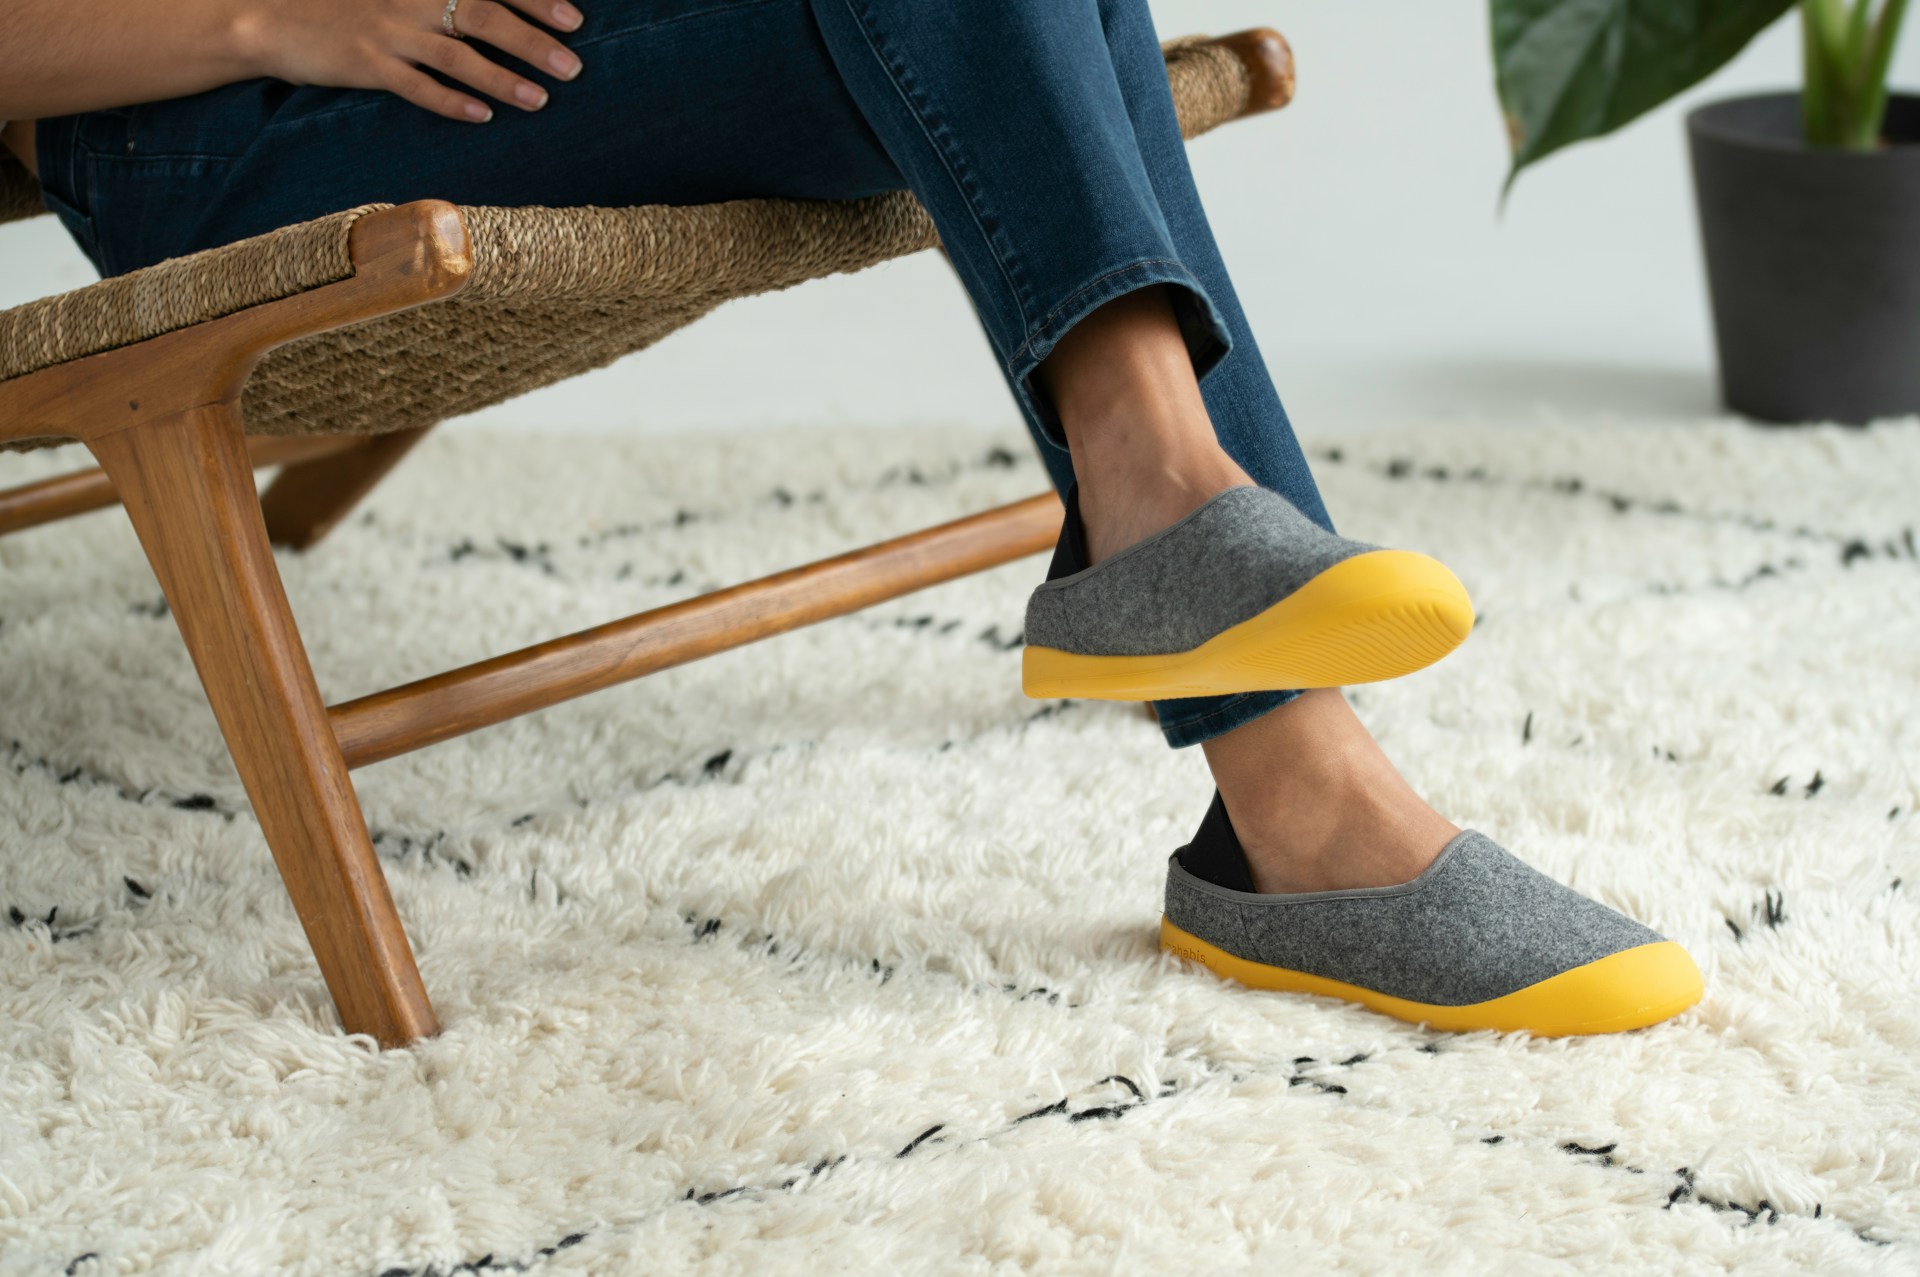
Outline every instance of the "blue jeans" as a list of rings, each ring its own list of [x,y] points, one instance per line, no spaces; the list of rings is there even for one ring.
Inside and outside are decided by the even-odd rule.
[[[1236,298],[1193,183],[1146,0],[600,0],[568,42],[586,67],[567,83],[487,46],[488,55],[551,90],[551,104],[536,113],[499,103],[489,124],[443,119],[386,92],[247,80],[184,98],[41,120],[36,136],[46,200],[104,276],[362,204],[436,198],[477,205],[692,204],[748,197],[847,199],[910,187],[931,214],[1054,483],[1063,492],[1074,475],[1060,420],[1030,377],[1066,331],[1097,306],[1134,289],[1167,284],[1220,443],[1249,475],[1331,530],[1330,520]],[[1280,691],[1157,702],[1158,719],[1170,745],[1192,745],[1261,715],[1299,693]]]

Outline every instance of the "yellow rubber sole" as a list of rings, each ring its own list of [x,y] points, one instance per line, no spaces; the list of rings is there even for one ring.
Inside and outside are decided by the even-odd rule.
[[[1667,1019],[1701,1000],[1705,982],[1689,953],[1675,941],[1661,941],[1623,950],[1496,999],[1462,1006],[1433,1005],[1397,998],[1347,983],[1238,958],[1184,931],[1162,916],[1160,947],[1206,967],[1216,975],[1256,988],[1328,996],[1356,1003],[1389,1016],[1444,1031],[1517,1030],[1548,1037],[1609,1033],[1644,1027]]]
[[[1266,690],[1329,687],[1391,679],[1424,668],[1454,650],[1471,631],[1475,615],[1465,588],[1451,571],[1432,557],[1398,549],[1363,553],[1334,565],[1273,606],[1187,652],[1144,656],[1088,656],[1042,646],[1027,645],[1023,653],[1023,688],[1028,697],[1101,699],[1133,701]]]

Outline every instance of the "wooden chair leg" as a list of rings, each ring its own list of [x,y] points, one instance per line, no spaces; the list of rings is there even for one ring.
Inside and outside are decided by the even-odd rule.
[[[112,481],[158,576],[345,1028],[395,1047],[438,1033],[438,1025],[381,868],[273,560],[235,400],[211,403],[87,439],[88,446]]]
[[[261,497],[266,526],[272,543],[305,551],[338,525],[390,470],[431,430],[429,426],[369,437],[362,445],[342,453],[290,464],[283,469]]]

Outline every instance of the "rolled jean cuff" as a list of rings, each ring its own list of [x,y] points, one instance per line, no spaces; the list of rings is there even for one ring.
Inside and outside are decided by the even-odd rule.
[[[1031,375],[1072,327],[1094,310],[1125,293],[1158,284],[1176,285],[1170,296],[1182,336],[1192,360],[1196,379],[1202,378],[1232,350],[1232,334],[1199,280],[1179,261],[1167,258],[1144,258],[1107,271],[1072,292],[1029,331],[1023,343],[1008,360],[1008,378],[1022,404],[1050,442],[1065,450],[1068,446],[1062,425],[1050,402],[1031,385]]]
[[[1185,698],[1155,702],[1155,710],[1164,736],[1170,747],[1179,748],[1199,743],[1223,734],[1299,697],[1303,692],[1296,690],[1241,693],[1223,697]]]

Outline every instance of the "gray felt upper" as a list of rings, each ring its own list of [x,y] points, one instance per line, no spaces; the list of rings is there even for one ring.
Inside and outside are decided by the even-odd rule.
[[[1196,877],[1179,865],[1179,851],[1170,857],[1165,912],[1174,925],[1228,953],[1247,960],[1329,978],[1430,1005],[1461,1006],[1497,998],[1613,953],[1664,939],[1658,933],[1536,871],[1484,835],[1470,829],[1454,838],[1419,878],[1397,886],[1276,895],[1235,891]]]
[[[1224,490],[1181,520],[1093,566],[1040,584],[1028,599],[1024,641],[1083,655],[1157,655],[1188,651],[1279,602],[1326,569],[1351,557],[1380,547],[1339,537],[1310,520],[1282,495],[1267,488],[1245,485]]]

